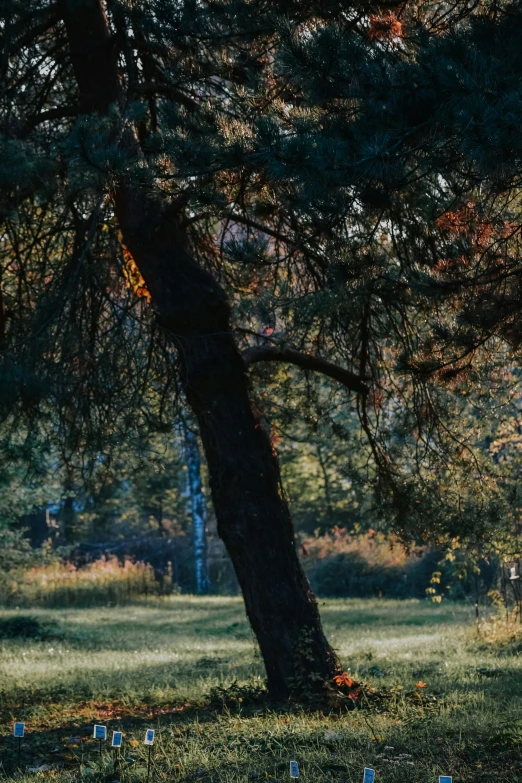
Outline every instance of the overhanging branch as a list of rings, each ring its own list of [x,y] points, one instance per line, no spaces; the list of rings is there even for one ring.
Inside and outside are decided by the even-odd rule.
[[[261,346],[248,349],[242,354],[246,366],[265,361],[291,363],[304,369],[321,373],[337,381],[350,390],[364,395],[368,394],[368,386],[359,376],[337,365],[323,359],[289,348],[284,348],[273,346]]]
[[[26,133],[31,131],[41,123],[58,119],[72,118],[77,117],[80,112],[80,107],[77,105],[69,105],[58,108],[49,109],[31,117],[27,120],[26,127]]]
[[[150,81],[152,82],[144,82],[133,85],[132,89],[137,93],[149,96],[163,96],[179,104],[192,111],[198,109],[198,102],[183,92],[176,86],[170,84]]]

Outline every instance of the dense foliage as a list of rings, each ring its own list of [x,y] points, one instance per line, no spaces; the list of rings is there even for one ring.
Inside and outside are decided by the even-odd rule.
[[[268,0],[106,0],[38,0],[30,9],[20,0],[11,0],[2,12],[1,163],[0,330],[1,456],[5,466],[29,465],[34,476],[45,458],[58,476],[64,509],[79,482],[116,484],[132,472],[132,492],[139,492],[138,466],[158,440],[172,437],[182,388],[200,427],[220,533],[233,559],[256,633],[279,620],[278,579],[293,597],[296,616],[313,631],[316,658],[332,661],[293,547],[292,530],[276,459],[279,450],[304,529],[328,528],[338,513],[345,527],[374,524],[393,530],[406,542],[429,540],[453,553],[465,545],[476,563],[492,550],[511,563],[520,556],[518,482],[520,298],[520,54],[521,8],[506,2],[405,3],[275,2]],[[315,462],[326,500],[326,515],[315,523],[300,485]],[[303,627],[281,623],[289,643],[273,661],[290,660]],[[176,483],[156,481],[161,496]],[[273,571],[256,570],[263,558]],[[165,456],[164,471],[177,469]],[[305,444],[295,459],[293,443]]]

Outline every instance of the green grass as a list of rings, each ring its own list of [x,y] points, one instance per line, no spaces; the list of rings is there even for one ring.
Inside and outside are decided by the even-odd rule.
[[[452,774],[457,781],[515,781],[522,778],[522,648],[487,645],[474,631],[470,606],[413,601],[343,600],[320,602],[326,632],[352,676],[376,688],[393,688],[393,694],[382,707],[329,715],[266,708],[238,700],[222,711],[209,707],[207,695],[213,686],[260,682],[263,671],[239,598],[197,598],[185,596],[142,602],[122,608],[37,610],[29,612],[51,630],[44,640],[0,639],[0,715],[2,734],[10,734],[14,718],[28,723],[21,768],[50,765],[50,771],[37,774],[55,777],[61,783],[84,780],[138,783],[146,774],[144,747],[131,747],[130,739],[142,740],[146,726],[158,729],[154,760],[154,780],[193,783],[288,781],[288,761],[299,760],[302,783],[361,783],[363,766],[374,766],[382,783],[436,783],[438,774]],[[96,743],[89,738],[94,720],[125,732],[125,761],[114,771],[109,752],[99,761]],[[1,776],[34,779],[35,773],[19,772],[13,738],[5,735],[0,745]],[[23,612],[0,611],[0,620]],[[426,682],[426,689],[415,688],[418,681]]]

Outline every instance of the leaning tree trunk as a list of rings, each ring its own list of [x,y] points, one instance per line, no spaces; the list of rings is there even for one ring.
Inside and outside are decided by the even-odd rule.
[[[281,495],[278,466],[265,430],[252,414],[242,362],[230,336],[224,334],[184,341],[188,400],[198,419],[210,473],[210,481],[219,532],[231,557],[242,591],[248,616],[260,646],[271,692],[284,696],[293,682],[314,672],[329,680],[336,671],[336,660],[322,632],[317,606],[296,554],[293,529],[287,505]]]
[[[231,333],[229,304],[217,281],[195,261],[175,214],[158,200],[154,200],[142,185],[123,175],[112,193],[124,243],[133,257],[149,289],[158,319],[178,348],[187,400],[197,419],[209,469],[210,484],[220,535],[232,560],[243,594],[246,610],[264,660],[270,692],[277,697],[286,696],[295,685],[311,675],[329,681],[339,669],[338,660],[323,634],[317,605],[297,556],[292,524],[287,504],[281,493],[278,463],[266,433],[251,409],[244,363]],[[102,0],[60,0],[68,37],[71,59],[79,90],[79,100],[82,113],[107,114],[111,104],[121,102],[121,86],[116,68],[117,58],[109,31]],[[114,133],[128,158],[134,157],[146,166],[134,131],[120,123]]]
[[[197,418],[209,471],[211,491],[220,535],[232,560],[242,591],[248,616],[261,650],[271,693],[278,696],[287,695],[293,686],[316,675],[318,681],[331,679],[338,670],[338,662],[322,631],[317,605],[296,553],[293,528],[287,504],[282,495],[278,462],[264,428],[253,413],[243,359],[237,349],[229,324],[230,312],[223,293],[214,279],[194,261],[187,251],[184,240],[173,221],[161,218],[140,195],[124,186],[116,197],[116,208],[124,240],[148,286],[160,320],[178,346],[187,401]]]

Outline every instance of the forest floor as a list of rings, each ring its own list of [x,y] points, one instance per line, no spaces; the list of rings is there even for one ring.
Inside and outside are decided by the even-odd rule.
[[[254,697],[262,682],[262,668],[239,598],[198,598],[182,596],[141,602],[126,607],[0,612],[0,622],[21,614],[39,619],[44,631],[42,639],[0,638],[0,779],[33,780],[49,775],[59,783],[77,781],[137,783],[147,777],[147,750],[142,743],[146,727],[156,728],[150,783],[244,783],[264,780],[289,782],[289,760],[299,761],[301,783],[361,783],[365,766],[376,768],[378,783],[437,783],[439,774],[452,775],[455,782],[522,780],[522,644],[489,643],[474,627],[472,606],[449,603],[438,605],[419,601],[357,600],[321,600],[322,617],[328,635],[351,676],[388,695],[375,706],[338,715],[270,707]],[[98,743],[91,738],[93,722],[124,733],[124,748],[115,770],[108,742],[100,758]],[[11,735],[14,719],[27,722],[19,765],[17,742]],[[226,706],[218,707],[221,694]]]

